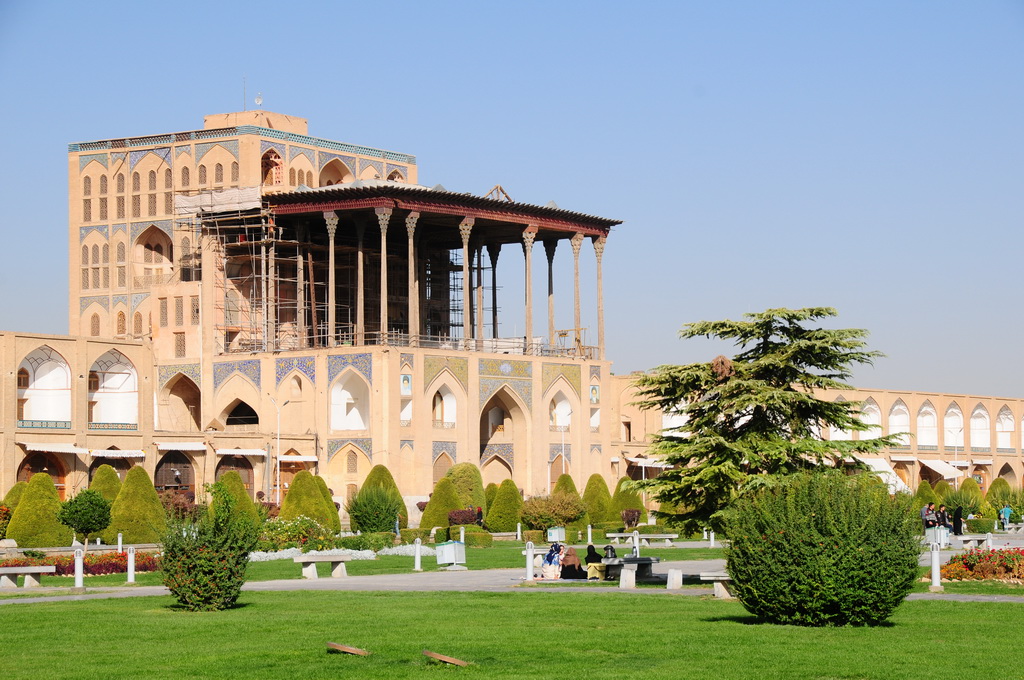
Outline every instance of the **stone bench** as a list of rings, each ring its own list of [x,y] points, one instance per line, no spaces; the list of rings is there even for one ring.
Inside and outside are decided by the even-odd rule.
[[[956,537],[956,538],[960,540],[964,548],[979,548],[985,546],[987,539],[987,535],[977,534],[966,534]]]
[[[635,571],[637,580],[650,580],[654,579],[653,570],[653,564],[660,562],[660,558],[656,557],[633,557],[628,556],[621,558],[602,558],[601,562],[606,566],[605,577],[606,580],[615,580],[619,578],[621,570],[625,569]]]
[[[41,583],[41,574],[55,574],[56,566],[36,566],[6,567],[0,568],[0,588],[13,588],[17,587],[17,576],[24,576],[24,588],[40,587]]]
[[[679,538],[679,534],[638,534],[642,545],[650,545],[649,540],[664,540],[666,547],[673,547],[672,541]],[[619,544],[620,539],[626,539],[626,545],[632,544],[633,533],[605,533],[606,538],[611,539],[614,544]]]
[[[730,589],[732,581],[730,576],[725,572],[702,572],[699,576],[700,580],[713,582],[714,596],[720,599],[736,599]]]
[[[331,563],[331,577],[336,578],[340,578],[347,577],[347,569],[344,563],[351,560],[351,555],[303,555],[292,558],[294,562],[302,565],[302,577],[308,579],[319,579],[316,567],[317,563]]]

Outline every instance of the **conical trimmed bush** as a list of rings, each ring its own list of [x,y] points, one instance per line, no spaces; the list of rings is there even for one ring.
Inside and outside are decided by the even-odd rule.
[[[408,528],[408,511],[399,489],[391,473],[386,466],[378,464],[373,467],[364,481],[361,489],[375,486],[387,489],[391,494],[397,498],[401,505],[400,518],[400,528]]]
[[[329,529],[336,533],[341,532],[341,525],[339,513],[329,489],[324,479],[318,475],[313,476],[324,500],[330,522]]]
[[[583,496],[583,500],[592,521],[597,522],[608,521],[612,498],[605,480],[599,473],[595,473],[588,480]]]
[[[45,473],[37,473],[32,476],[18,502],[7,528],[7,538],[14,539],[21,548],[62,547],[70,545],[72,540],[72,530],[58,521],[57,516],[61,506],[57,490],[50,475]]]
[[[457,491],[460,504],[459,509],[471,508],[475,510],[478,507],[483,508],[486,503],[483,481],[479,467],[471,462],[454,464],[448,471],[446,477],[450,479]]]
[[[506,478],[498,488],[485,520],[486,529],[493,532],[506,532],[515,531],[520,519],[520,515],[523,502],[518,489],[514,481]]]
[[[282,503],[279,518],[286,520],[291,520],[301,516],[309,517],[326,528],[331,529],[333,524],[321,491],[313,475],[306,470],[302,470],[296,474]]]
[[[424,510],[420,525],[421,529],[431,529],[435,527],[450,527],[448,515],[450,511],[464,509],[453,482],[447,477],[443,477],[436,485],[428,503]]]
[[[239,473],[235,470],[230,470],[222,475],[218,481],[222,483],[225,489],[234,501],[232,511],[233,518],[244,518],[258,526],[261,520],[259,512],[249,494]],[[219,511],[219,504],[215,495],[208,510],[215,516]]]
[[[103,533],[103,541],[109,544],[116,543],[118,533],[122,534],[123,543],[159,543],[167,529],[165,511],[149,476],[141,466],[134,466],[127,473],[123,484],[111,508],[111,523]]]
[[[107,500],[113,502],[116,498],[121,488],[122,483],[118,474],[114,468],[108,464],[102,464],[96,471],[90,484],[89,489],[97,492]]]
[[[12,487],[4,498],[2,504],[9,508],[13,512],[20,500],[24,492],[28,485],[28,483],[24,481],[19,481]]]

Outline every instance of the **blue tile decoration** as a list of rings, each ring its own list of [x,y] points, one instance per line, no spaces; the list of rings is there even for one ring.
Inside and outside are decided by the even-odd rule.
[[[358,439],[329,439],[327,443],[328,455],[328,462],[344,447],[349,443],[364,453],[372,463],[373,458],[372,439],[368,438],[360,438]]]
[[[383,163],[380,161],[364,159],[359,160],[360,169],[359,170],[361,174],[365,168],[371,167],[375,169],[378,175],[380,175],[380,179],[385,179]]]
[[[542,371],[542,392],[546,393],[551,386],[559,377],[563,377],[569,384],[575,392],[578,397],[581,396],[581,366],[577,364],[558,364],[544,363]]]
[[[281,158],[285,158],[286,145],[279,141],[261,140],[260,151],[261,156],[271,149],[277,152]]]
[[[217,142],[199,143],[195,145],[195,162],[200,162],[205,155],[216,146],[220,146],[230,153],[237,161],[239,156],[239,144],[238,140],[226,140]]]
[[[500,443],[498,444],[489,444],[483,447],[481,454],[480,463],[481,467],[485,465],[493,457],[501,458],[510,468],[514,469],[514,445],[510,443]]]
[[[527,410],[532,410],[532,381],[528,379],[517,379],[481,378],[479,388],[480,399],[479,404],[482,408],[490,398],[504,386],[507,386],[523,400]]]
[[[104,310],[109,310],[109,298],[106,296],[86,296],[80,298],[80,312],[83,311],[92,304],[99,304]]]
[[[600,380],[601,378],[601,367],[596,365],[591,365],[589,372],[591,382],[595,379]]]
[[[591,452],[592,454],[600,456],[602,453],[602,446],[600,445],[592,445],[591,448]]]
[[[131,299],[131,311],[134,312],[137,308],[145,299],[149,297],[149,292],[145,293],[138,293],[132,294]]]
[[[446,369],[450,371],[454,377],[458,380],[464,389],[468,389],[468,359],[457,357],[428,355],[424,357],[424,389],[426,390],[441,371]]]
[[[246,376],[258,389],[261,385],[260,361],[254,359],[228,362],[213,363],[214,390],[218,389],[227,379],[236,373]]]
[[[151,153],[158,157],[164,164],[171,165],[171,151],[170,147],[162,147],[151,149],[130,151],[129,156],[129,169],[133,170],[139,161],[141,161],[147,155]]]
[[[80,227],[80,242],[85,240],[90,232],[95,231],[99,233],[103,239],[108,239],[108,225],[97,225],[95,226]]]
[[[192,145],[184,145],[182,146],[178,146],[174,148],[174,154],[176,160],[179,157],[184,154],[193,155]]]
[[[110,166],[113,170],[117,168],[119,164],[123,164],[127,158],[127,154],[124,152],[112,152],[110,155]]]
[[[201,368],[199,363],[194,363],[190,364],[178,364],[162,366],[158,366],[158,384],[161,389],[169,380],[179,373],[187,377],[195,383],[197,387],[201,385]]]
[[[442,453],[446,453],[452,458],[453,462],[457,462],[457,442],[452,442],[436,441],[432,443],[432,462],[437,460],[437,459]]]
[[[414,441],[412,440],[401,440],[400,443],[400,447],[407,447],[411,450],[414,449]]]
[[[564,455],[566,462],[571,462],[571,444],[558,444],[550,444],[549,449],[549,463],[553,462],[557,456],[565,454]]]
[[[288,158],[289,162],[293,160],[298,156],[305,156],[313,167],[316,167],[315,151],[316,150],[293,146],[289,146],[289,154]]]
[[[368,382],[372,385],[372,355],[369,353],[357,353],[359,354],[337,355],[332,355],[328,356],[328,384],[333,383],[334,379],[346,368],[350,366],[364,376]]]
[[[388,163],[386,167],[386,174],[385,178],[391,175],[393,171],[397,170],[405,180],[408,180],[409,175],[407,167],[392,164]]]
[[[127,307],[128,303],[128,296],[123,294],[119,295],[115,295],[111,297],[111,306],[123,305]]]
[[[305,357],[293,357],[277,358],[275,364],[275,369],[276,385],[280,385],[281,381],[290,373],[295,369],[305,375],[315,386],[316,380],[316,362],[315,357],[309,356]]]
[[[349,170],[354,175],[356,175],[357,160],[355,157],[337,154],[322,152],[318,152],[318,170],[322,170],[324,166],[332,160],[337,159],[344,163]]]
[[[173,238],[173,225],[171,220],[156,220],[158,221],[138,222],[132,222],[130,228],[130,238],[133,243],[140,234],[151,226],[155,227],[165,232],[169,237]]]
[[[400,364],[407,365],[411,368],[414,368],[414,354],[410,353],[402,353],[400,356]]]
[[[94,161],[98,162],[103,165],[104,169],[108,167],[108,155],[104,153],[102,154],[97,154],[83,155],[79,156],[80,168],[80,172],[90,163]]]
[[[112,225],[111,230],[111,235],[115,234],[120,231],[121,232],[127,234],[127,225],[123,223],[119,223],[121,224],[116,224]]]
[[[532,363],[527,361],[495,359],[480,359],[478,362],[478,369],[481,376],[505,378],[528,378],[532,377]]]

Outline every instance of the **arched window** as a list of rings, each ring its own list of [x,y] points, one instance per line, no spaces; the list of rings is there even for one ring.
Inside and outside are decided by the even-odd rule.
[[[109,245],[105,243],[102,247],[102,264],[109,264]]]
[[[902,400],[897,400],[890,409],[888,420],[889,430],[889,434],[898,437],[899,444],[903,446],[909,445],[910,421],[909,412],[905,404]]]
[[[930,402],[925,402],[919,410],[917,417],[917,443],[918,447],[928,447],[935,448],[938,444],[937,414],[934,408]]]
[[[125,177],[123,173],[119,173],[116,177],[116,191],[119,193],[123,193],[125,190]]]
[[[120,264],[125,262],[126,254],[126,247],[124,242],[118,242],[116,246],[116,262]]]
[[[457,404],[455,395],[447,386],[442,385],[434,395],[432,406],[434,427],[450,429],[456,427],[457,419]]]
[[[207,184],[207,169],[205,165],[201,164],[198,169],[198,182],[201,187]]]
[[[572,413],[570,402],[560,390],[555,395],[549,405],[549,424],[551,431],[569,431]]]
[[[829,431],[829,439],[833,441],[846,441],[852,439],[852,436],[850,431],[839,429],[833,426],[830,426]],[[840,396],[834,401],[839,402],[845,402],[847,401],[844,397]]]
[[[173,189],[173,177],[171,169],[167,168],[164,173],[164,189]]]
[[[289,184],[293,186],[296,185],[296,171],[294,167],[289,170]]]
[[[356,374],[348,372],[332,386],[330,394],[330,426],[332,430],[365,430],[369,428],[370,417],[369,406],[369,390],[365,382]]]
[[[962,412],[955,402],[948,407],[944,416],[944,444],[946,448],[962,448],[964,445],[964,421]]]
[[[106,195],[108,191],[108,180],[106,175],[100,175],[99,188],[100,195]]]
[[[84,197],[85,196],[90,196],[92,191],[92,181],[90,176],[85,176],[82,183]]]
[[[282,161],[280,155],[274,150],[270,148],[263,156],[261,160],[261,171],[263,184],[272,185],[278,185],[282,183]]]
[[[217,163],[214,169],[214,183],[220,184],[224,182],[224,177],[223,164]]]
[[[863,432],[860,436],[864,439],[870,439],[880,435],[881,415],[880,410],[877,404],[873,399],[869,398],[862,406],[860,418],[862,422],[871,428]]]
[[[1013,435],[1015,426],[1013,416],[1010,410],[1007,406],[1003,406],[1000,410],[997,417],[996,424],[997,448],[1002,449],[1013,449]]]
[[[970,424],[970,445],[972,449],[978,449],[989,450],[991,446],[991,441],[990,420],[988,412],[983,405],[978,404],[972,413]]]
[[[452,458],[446,452],[442,452],[434,462],[433,467],[433,481],[435,485],[443,478],[444,478],[453,464]]]
[[[157,189],[157,174],[155,170],[151,170],[148,174],[148,189],[152,191]]]
[[[354,475],[358,473],[358,454],[352,451],[347,454],[347,460],[346,473]]]
[[[190,181],[190,171],[188,167],[183,167],[181,170],[181,187],[189,187]]]
[[[99,253],[99,249],[98,245],[92,245],[92,263],[95,265],[100,263]]]
[[[239,401],[228,414],[226,420],[225,425],[229,428],[249,429],[253,426],[259,426],[259,416],[252,407],[243,401]]]
[[[236,162],[232,162],[231,167],[231,182],[239,182],[239,164]]]
[[[94,337],[99,336],[100,332],[100,320],[98,314],[92,314],[90,321],[90,334]]]
[[[88,378],[88,388],[89,392],[95,392],[99,391],[100,386],[100,382],[99,375],[96,371],[90,371]]]
[[[132,176],[132,190],[137,192],[141,190],[141,177],[138,172],[134,172]]]
[[[136,336],[143,336],[143,321],[142,316],[140,312],[136,312],[133,317],[133,334]]]
[[[17,389],[27,389],[29,386],[29,374],[26,368],[19,368],[17,375]]]
[[[118,336],[122,336],[126,334],[126,314],[122,311],[117,312],[117,332]]]
[[[88,246],[82,246],[81,264],[84,266],[89,266],[89,250]]]

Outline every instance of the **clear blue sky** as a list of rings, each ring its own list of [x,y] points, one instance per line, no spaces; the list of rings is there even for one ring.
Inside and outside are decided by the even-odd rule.
[[[675,337],[682,323],[780,306],[835,305],[842,325],[869,329],[872,347],[889,355],[855,377],[861,386],[1024,397],[1021,295],[1024,213],[1024,7],[1020,0],[831,2],[540,2],[240,3],[36,2],[0,1],[0,110],[6,162],[0,165],[5,264],[0,270],[0,329],[66,333],[66,143],[198,128],[204,114],[242,109],[245,77],[249,102],[262,91],[265,109],[307,117],[313,135],[417,154],[421,183],[481,194],[500,182],[517,201],[543,203],[624,220],[609,239],[605,256],[608,351],[616,372],[708,359],[723,348]],[[508,250],[499,262],[503,308],[521,305],[520,255]],[[571,327],[571,280],[560,276],[559,327]],[[593,328],[593,294],[584,286],[585,323]],[[590,247],[583,256],[585,283],[594,275]],[[562,267],[572,270],[567,248],[561,249]]]

